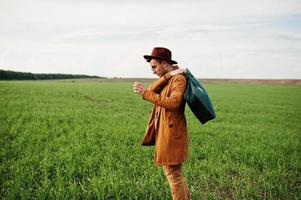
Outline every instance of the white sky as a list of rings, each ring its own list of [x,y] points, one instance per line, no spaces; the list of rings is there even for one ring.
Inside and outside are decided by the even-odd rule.
[[[150,1],[128,0],[103,1],[91,0],[44,0],[34,1],[0,0],[0,69],[39,73],[65,73],[95,75],[110,77],[156,77],[151,72],[149,64],[145,62],[142,55],[151,53],[154,46],[161,46],[169,48],[173,53],[173,59],[177,61],[181,67],[188,67],[198,78],[228,78],[301,79],[301,0],[219,0],[167,0],[163,1],[155,0]]]

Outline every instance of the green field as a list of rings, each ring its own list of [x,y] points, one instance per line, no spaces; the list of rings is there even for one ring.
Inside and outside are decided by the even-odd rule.
[[[169,186],[161,168],[155,167],[153,163],[154,147],[140,146],[152,106],[149,102],[144,101],[132,91],[132,82],[40,81],[0,81],[0,123],[1,146],[0,190],[2,199],[135,199],[139,200],[158,199],[171,199]],[[205,125],[199,123],[186,106],[190,145],[190,158],[184,165],[184,174],[194,199],[301,199],[301,86],[286,85],[205,84],[212,99],[216,112],[217,118]]]

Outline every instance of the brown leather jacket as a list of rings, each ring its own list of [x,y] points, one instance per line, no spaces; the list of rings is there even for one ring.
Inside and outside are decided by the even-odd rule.
[[[186,87],[186,79],[184,75],[180,74],[173,77],[168,73],[167,73],[152,84],[150,86],[143,94],[143,99],[144,99],[154,104],[153,108],[142,144],[144,143],[147,137],[149,137],[151,125],[155,125],[155,163],[157,166],[162,165],[174,165],[182,163],[188,158],[188,139],[186,119],[184,114],[185,106],[184,94]]]

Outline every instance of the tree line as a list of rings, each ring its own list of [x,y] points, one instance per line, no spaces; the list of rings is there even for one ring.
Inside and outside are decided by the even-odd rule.
[[[92,78],[104,78],[106,77],[93,76],[83,75],[65,74],[48,74],[38,73],[22,72],[18,72],[7,70],[1,70],[0,68],[0,80],[43,80],[62,79],[69,79]]]

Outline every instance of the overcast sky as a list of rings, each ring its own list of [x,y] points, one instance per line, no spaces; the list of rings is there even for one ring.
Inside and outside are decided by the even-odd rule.
[[[160,46],[169,48],[173,54],[173,60],[177,60],[180,66],[189,68],[199,78],[222,78],[301,79],[301,0],[295,0],[195,0],[148,0],[113,0],[109,1],[85,0],[41,0],[37,1],[27,0],[0,0],[0,69],[39,73],[65,73],[95,75],[110,77],[156,77],[151,72],[149,64],[145,62],[142,55],[151,53],[153,47]]]

